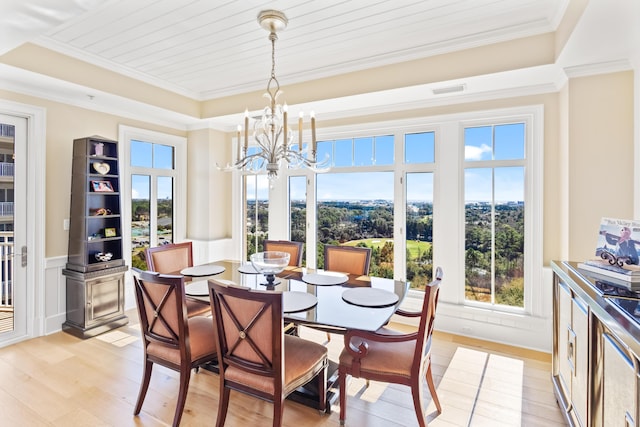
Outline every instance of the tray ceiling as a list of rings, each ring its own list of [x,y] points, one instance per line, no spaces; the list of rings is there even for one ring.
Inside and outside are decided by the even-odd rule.
[[[256,17],[260,10],[272,8],[285,11],[290,23],[276,41],[276,74],[282,84],[290,84],[433,55],[555,30],[566,8],[567,1],[551,0],[403,0],[334,0],[312,1],[289,0],[267,1],[247,0],[225,1],[199,0],[113,0],[104,2],[66,1],[76,5],[77,16],[55,23],[34,42],[46,47],[196,99],[215,98],[264,88],[270,72],[271,49],[267,32],[258,25]],[[38,13],[38,8],[32,8],[31,13]]]

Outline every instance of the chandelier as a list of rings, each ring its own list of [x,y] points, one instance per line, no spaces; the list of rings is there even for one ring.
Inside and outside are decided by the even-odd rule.
[[[305,167],[318,172],[325,172],[328,168],[328,157],[320,163],[316,158],[317,148],[315,118],[313,111],[310,113],[311,133],[310,156],[309,152],[309,143],[303,150],[303,112],[299,113],[297,132],[297,149],[291,149],[295,144],[295,132],[288,126],[288,107],[277,103],[277,98],[282,94],[279,83],[275,75],[275,42],[278,38],[277,32],[286,29],[288,21],[284,13],[276,10],[264,10],[259,13],[257,19],[261,27],[268,31],[272,47],[271,61],[272,61],[271,73],[264,96],[269,100],[268,105],[262,110],[262,114],[253,123],[250,139],[256,143],[256,151],[252,150],[252,154],[248,154],[250,127],[249,123],[250,119],[248,109],[244,113],[244,128],[238,124],[237,135],[237,159],[234,164],[226,166],[225,170],[244,170],[256,173],[262,171],[265,165],[269,180],[273,182],[277,177],[278,171],[283,161],[291,168],[300,168]],[[244,131],[243,147],[241,153],[241,131]]]

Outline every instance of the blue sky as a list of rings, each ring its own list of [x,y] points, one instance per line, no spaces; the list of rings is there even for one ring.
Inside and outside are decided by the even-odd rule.
[[[327,173],[319,174],[317,180],[317,195],[319,201],[338,200],[393,200],[393,172],[341,173],[340,167],[379,165],[391,165],[394,161],[394,144],[392,135],[318,142],[318,158],[323,159],[328,156],[333,168]],[[465,128],[465,160],[468,167],[475,161],[524,159],[524,123]],[[497,202],[524,200],[524,170],[521,166],[495,169],[495,197]],[[171,147],[137,141],[132,143],[131,158],[135,166],[171,169],[173,165],[173,152]],[[433,163],[435,159],[435,135],[432,131],[404,135],[405,163]],[[465,200],[470,201],[491,201],[491,168],[466,168],[465,173]],[[411,174],[407,178],[407,201],[433,201],[433,175],[429,173]],[[149,197],[148,180],[134,177],[132,198]],[[268,198],[268,180],[263,176],[258,176],[258,199]],[[304,181],[291,186],[291,199],[299,200],[305,197]],[[170,182],[158,183],[158,198],[170,197],[171,186]],[[248,190],[251,195],[254,191],[254,179],[249,179]]]
[[[147,168],[172,170],[174,165],[173,147],[170,146],[139,141],[131,141],[131,166]],[[150,182],[148,176],[140,175],[132,175],[132,199],[149,199],[150,193]],[[158,179],[158,186],[157,190],[159,199],[171,198],[172,194],[172,180],[168,177],[162,177]]]

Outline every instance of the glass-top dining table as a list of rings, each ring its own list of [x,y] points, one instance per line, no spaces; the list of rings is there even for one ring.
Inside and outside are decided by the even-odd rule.
[[[208,287],[208,280],[212,279],[254,289],[282,291],[283,295],[283,316],[286,324],[304,325],[336,333],[354,329],[370,331],[375,331],[387,323],[406,295],[408,288],[407,282],[375,277],[308,269],[303,267],[287,267],[277,275],[274,287],[268,289],[266,277],[254,269],[250,262],[224,260],[193,267],[177,272],[185,276],[185,293],[189,297],[209,302]],[[288,398],[311,407],[318,408],[317,390],[312,382],[292,393]],[[326,411],[330,413],[332,404],[337,398],[337,362],[329,360],[326,407]]]
[[[370,331],[374,331],[387,323],[407,293],[408,283],[398,280],[309,269],[302,267],[287,267],[277,275],[275,288],[268,289],[264,275],[255,271],[250,263],[236,261],[225,260],[214,262],[182,271],[186,273],[193,273],[198,275],[185,275],[186,281],[185,290],[188,297],[208,301],[208,280],[213,279],[254,289],[283,291],[284,321],[313,326],[324,327],[335,331],[356,329]]]

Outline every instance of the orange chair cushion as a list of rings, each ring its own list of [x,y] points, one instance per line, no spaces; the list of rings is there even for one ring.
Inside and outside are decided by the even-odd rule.
[[[341,251],[338,249],[333,249],[328,252],[329,259],[325,260],[325,269],[350,274],[358,274],[362,275],[366,270],[366,264],[367,256],[366,252],[345,251]]]
[[[327,356],[327,348],[321,345],[295,336],[284,335],[284,345],[285,349],[284,356],[284,376],[284,389],[285,395],[289,393],[310,380],[324,366],[324,362]],[[275,394],[275,387],[273,378],[252,374],[231,366],[228,366],[224,374],[226,379],[271,394]]]
[[[186,297],[186,302],[187,312],[189,317],[200,315],[206,315],[211,314],[211,308],[210,304],[205,302]]]
[[[159,251],[152,254],[155,271],[164,274],[171,274],[176,273],[185,268],[190,267],[189,262],[189,257],[190,253],[188,248],[184,247],[185,248],[179,248],[163,251]]]
[[[216,332],[212,320],[207,317],[201,316],[188,319],[189,331],[189,339],[192,360],[196,360],[205,356],[216,353]],[[150,342],[147,348],[147,354],[161,359],[177,365],[180,365],[180,351],[176,348],[171,348],[156,342]]]
[[[288,265],[291,266],[298,266],[299,251],[297,246],[286,242],[273,242],[265,243],[265,251],[278,251],[285,252],[290,254],[290,259]]]
[[[367,356],[361,359],[361,373],[366,372],[381,375],[388,374],[401,376],[409,379],[410,377],[416,343],[416,339],[411,341],[386,343],[371,341],[367,341],[369,348]],[[350,370],[353,359],[352,355],[348,353],[346,349],[343,349],[339,359],[339,364],[345,366]],[[354,338],[351,343],[357,348],[359,342]]]

